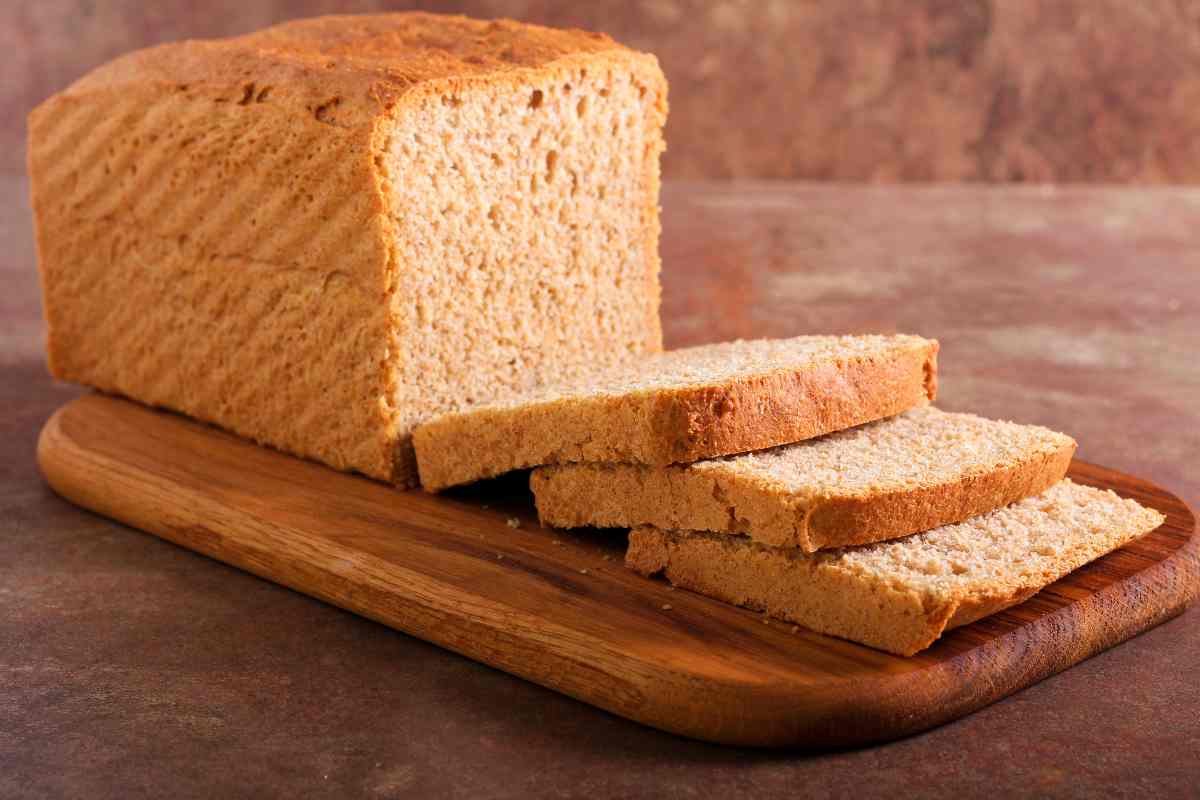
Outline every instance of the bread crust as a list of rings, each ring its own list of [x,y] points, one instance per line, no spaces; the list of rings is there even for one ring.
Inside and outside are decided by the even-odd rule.
[[[817,502],[807,514],[806,523],[797,533],[797,546],[807,552],[827,548],[865,544],[892,539],[962,521],[1045,491],[1065,477],[1076,449],[1076,443],[1071,439],[1052,451],[1034,453],[1028,459],[990,471],[973,472],[954,482],[935,486],[920,486],[870,497],[846,497]]]
[[[1045,491],[1065,476],[1076,447],[1074,441],[1062,436],[1059,446],[1027,453],[1021,460],[989,470],[974,470],[949,482],[915,484],[894,491],[817,497],[808,502],[756,481],[680,466],[664,468],[589,464],[542,467],[532,472],[530,482],[542,524],[557,527],[632,527],[640,525],[711,531],[735,535],[744,534],[765,545],[808,551],[889,540],[960,521]]]
[[[439,81],[505,80],[511,85],[525,85],[529,70],[542,70],[563,61],[604,54],[623,60],[656,64],[654,57],[629,50],[602,33],[550,28],[508,20],[482,21],[462,16],[417,12],[354,15],[331,15],[289,21],[241,36],[222,39],[173,42],[129,53],[93,70],[55,97],[73,96],[156,83],[171,91],[233,91],[227,99],[244,107],[265,104],[339,128],[373,127],[405,98],[440,92]]]
[[[574,397],[520,407],[487,408],[439,417],[417,428],[414,437],[422,487],[434,491],[519,469],[547,464],[585,462],[620,462],[663,466],[787,444],[893,415],[935,399],[938,342],[916,338],[884,354],[827,360],[791,369],[781,368],[706,384],[596,397]]]
[[[662,349],[658,318],[657,193],[661,128],[666,112],[665,80],[653,57],[628,50],[601,34],[418,13],[302,19],[232,39],[172,43],[131,53],[93,71],[30,113],[28,158],[48,339],[48,366],[55,376],[186,413],[274,447],[406,486],[417,481],[408,432],[397,430],[396,341],[404,342],[388,302],[399,269],[380,159],[386,152],[389,126],[408,106],[434,94],[513,86],[563,71],[618,64],[639,74],[656,94],[646,108],[647,142],[645,229],[646,350]]]
[[[48,367],[56,377],[173,409],[275,447],[384,479],[391,477],[393,439],[386,399],[394,389],[387,357],[389,319],[382,301],[388,288],[385,204],[377,189],[370,129],[333,127],[282,111],[269,103],[251,104],[215,117],[218,88],[200,84],[181,91],[163,82],[82,83],[82,88],[52,98],[31,113],[29,157],[46,323]],[[268,141],[285,153],[308,153],[313,167],[280,186],[279,160],[268,153]],[[271,224],[295,195],[312,195],[315,203],[269,235],[260,235],[260,223]],[[185,131],[203,128],[211,133],[184,145]],[[258,143],[233,150],[231,140]]]
[[[664,412],[656,416],[655,440],[646,448],[646,464],[687,463],[710,457],[754,450],[799,441],[893,415],[935,399],[938,342],[930,339],[926,345],[906,350],[889,357],[863,357],[844,362],[827,362],[799,371],[779,371],[732,381],[728,385],[676,391],[662,397]]]

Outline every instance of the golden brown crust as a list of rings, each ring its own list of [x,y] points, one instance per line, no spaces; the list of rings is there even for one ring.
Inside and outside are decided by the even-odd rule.
[[[542,464],[582,462],[608,462],[668,465],[788,444],[893,415],[932,400],[930,376],[936,374],[937,341],[917,339],[915,344],[880,355],[831,360],[730,379],[721,383],[541,404],[528,408],[491,408],[437,418],[415,429],[414,440],[422,486],[432,491]]]
[[[162,84],[144,83],[59,95],[31,114],[29,159],[48,335],[48,362],[55,376],[175,409],[285,450],[381,478],[391,478],[393,435],[383,400],[392,391],[387,366],[387,251],[383,202],[376,185],[369,132],[332,128],[310,118],[292,118],[267,103],[225,108]],[[295,197],[312,197],[309,205],[295,204]],[[307,169],[290,167],[302,157]]]
[[[233,39],[173,43],[129,54],[95,70],[33,111],[29,121],[29,161],[46,316],[49,367],[56,376],[178,410],[287,451],[408,486],[417,481],[411,446],[396,422],[395,320],[386,301],[396,285],[397,263],[383,177],[378,166],[390,120],[429,93],[525,82],[532,71],[619,63],[657,81],[659,110],[665,113],[665,82],[652,56],[631,52],[600,34],[417,13],[302,19]],[[657,157],[646,168],[647,288],[657,309]],[[661,150],[661,119],[648,110],[649,146]],[[647,327],[651,350],[662,347],[656,312]]]
[[[912,487],[906,490],[863,497],[846,497],[820,503],[811,508],[797,545],[807,552],[827,548],[864,544],[891,539],[961,521],[1043,492],[1065,476],[1077,446],[1071,441],[1050,452],[1041,452],[1026,460],[991,471],[974,473],[950,484]]]
[[[840,362],[828,362],[794,372],[781,371],[737,380],[726,386],[674,391],[663,400],[670,410],[657,417],[657,442],[648,464],[686,463],[717,456],[750,451],[800,441],[890,416],[935,399],[938,342],[930,339],[924,346],[883,356],[866,356]]]
[[[460,16],[409,12],[365,15],[336,15],[294,20],[238,37],[170,43],[131,53],[94,70],[63,92],[68,96],[153,83],[232,90],[231,102],[269,103],[338,127],[372,126],[405,95],[435,80],[508,77],[519,82],[519,70],[539,69],[565,57],[615,51],[647,59],[626,49],[604,34],[547,28],[508,20],[482,21]]]

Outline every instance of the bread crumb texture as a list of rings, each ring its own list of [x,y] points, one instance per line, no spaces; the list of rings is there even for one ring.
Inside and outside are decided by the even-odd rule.
[[[730,381],[774,373],[786,373],[827,364],[847,363],[859,358],[885,357],[908,349],[927,349],[930,340],[908,335],[885,336],[866,335],[862,336],[805,336],[781,339],[736,340],[669,351],[609,368],[584,372],[491,405],[490,409],[523,409],[529,405],[583,399],[653,395],[664,390],[691,389],[708,386],[722,387]]]
[[[1020,602],[1067,573],[1157,528],[1165,519],[1163,515],[1113,493],[1063,480],[1044,493],[960,523],[896,540],[811,554],[764,546],[742,537],[641,527],[631,533],[626,565],[646,575],[664,571],[673,584],[803,625],[815,630],[907,656],[925,648],[947,628],[962,625]]]
[[[49,365],[55,375],[189,414],[290,452],[407,485],[416,480],[410,430],[421,419],[535,385],[576,362],[625,358],[662,349],[658,315],[658,166],[667,87],[655,60],[598,34],[418,13],[302,19],[236,38],[166,44],[126,55],[93,71],[34,110],[29,119],[29,164],[47,321]]]
[[[516,469],[550,463],[607,462],[667,464],[758,449],[798,441],[898,413],[930,401],[935,394],[937,342],[914,336],[808,336],[774,340],[735,341],[672,351],[583,372],[509,399],[465,412],[446,414],[416,428],[415,441],[422,485],[435,490]]]
[[[575,464],[538,468],[530,478],[542,523],[562,527],[629,527],[641,525],[747,534],[764,544],[813,550],[894,538],[961,520],[1041,492],[1063,478],[1075,449],[1074,439],[1047,429],[923,407],[889,418],[790,445],[683,465],[661,467],[615,464]]]

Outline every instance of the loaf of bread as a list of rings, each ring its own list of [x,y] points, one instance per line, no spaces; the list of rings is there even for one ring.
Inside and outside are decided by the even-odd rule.
[[[173,43],[136,52],[104,65],[38,107],[29,118],[29,159],[51,370],[56,376],[182,412],[287,451],[406,485],[416,480],[410,431],[425,419],[529,389],[582,365],[660,351],[657,205],[667,86],[656,61],[598,34],[418,13],[304,19],[233,39]]]
[[[558,527],[631,527],[647,524],[662,528],[741,533],[769,546],[798,547],[805,552],[890,539],[957,522],[1044,491],[1064,477],[1076,446],[1072,438],[1044,428],[997,421],[925,407],[845,431],[773,449],[689,464],[661,467],[621,464],[575,464],[535,469],[530,480],[542,523]]]
[[[892,541],[807,554],[795,549],[770,548],[741,536],[640,527],[631,532],[625,563],[645,576],[663,572],[674,585],[843,638],[902,655],[911,655],[929,646],[944,630],[968,623],[1021,602],[1067,573],[1152,531],[1164,521],[1163,515],[1117,495],[1064,480],[1044,493],[963,522]]]
[[[937,342],[917,336],[807,336],[778,340],[737,341],[671,351],[554,384],[507,401],[438,417],[418,427],[414,437],[421,484],[433,491],[526,467],[569,462],[618,462],[660,465],[691,461],[794,442],[892,415],[931,401],[935,395]]]

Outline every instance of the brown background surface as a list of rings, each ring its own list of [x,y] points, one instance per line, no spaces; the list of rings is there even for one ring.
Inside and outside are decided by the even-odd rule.
[[[0,646],[0,797],[318,796],[415,797],[899,797],[1030,796],[1193,797],[1200,782],[1200,682],[1200,614],[1197,610],[963,720],[891,745],[820,755],[751,752],[699,744],[645,729],[74,508],[48,491],[33,462],[37,431],[53,409],[80,390],[50,382],[41,363],[41,328],[23,178],[0,179]],[[942,339],[942,405],[1050,425],[1078,437],[1081,457],[1150,478],[1197,505],[1200,476],[1193,467],[1200,442],[1200,272],[1194,234],[1200,191],[1180,188],[866,187],[783,184],[672,183],[664,191],[664,322],[670,346],[748,335],[905,330]]]
[[[749,752],[703,745],[650,731],[71,507],[46,489],[33,462],[37,431],[53,409],[80,391],[45,376],[22,148],[24,111],[90,67],[132,47],[173,38],[235,34],[296,14],[379,8],[383,3],[40,0],[0,8],[0,299],[0,796],[708,797],[1083,796],[1194,796],[1200,781],[1199,615],[1195,611],[960,722],[886,746],[817,755]],[[1200,263],[1195,233],[1200,191],[1185,188],[879,187],[673,181],[664,190],[664,321],[669,346],[749,335],[905,330],[943,340],[943,406],[1054,426],[1078,437],[1081,457],[1152,479],[1197,505],[1200,478],[1193,465],[1200,445]],[[537,0],[468,0],[426,5],[596,28],[659,54],[673,85],[668,176],[990,180],[1193,181],[1200,173],[1200,6],[1185,2],[1096,0],[822,3],[760,0],[554,3]]]
[[[6,58],[0,88],[0,168],[21,171],[25,112],[97,64],[128,50],[172,39],[235,35],[294,16],[404,8],[423,8],[603,30],[628,45],[657,53],[672,84],[666,175],[673,178],[787,178],[895,181],[931,180],[1139,182],[1196,182],[1200,175],[1200,4],[1181,0],[894,0],[819,3],[812,0],[587,0],[428,0],[408,3],[377,0],[158,0],[41,0],[5,3],[0,13],[0,46]]]

